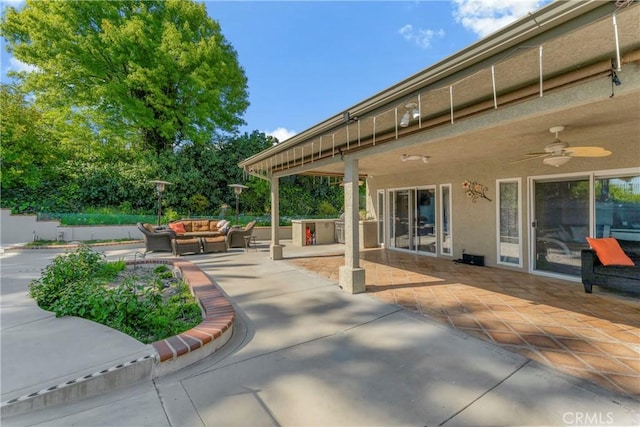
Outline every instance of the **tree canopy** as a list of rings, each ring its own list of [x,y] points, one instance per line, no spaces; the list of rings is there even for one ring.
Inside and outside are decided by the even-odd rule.
[[[164,211],[177,215],[213,215],[235,199],[228,184],[245,183],[251,188],[243,193],[242,208],[246,214],[261,216],[270,211],[269,181],[248,178],[237,165],[240,161],[272,146],[275,140],[261,132],[238,134],[242,115],[248,106],[247,80],[234,49],[225,39],[217,22],[208,17],[204,5],[190,0],[40,1],[28,0],[20,9],[7,7],[0,23],[0,32],[13,56],[34,68],[14,74],[13,84],[0,84],[2,143],[0,147],[2,207],[25,213],[51,213],[74,212],[97,208],[115,208],[129,212],[155,212],[156,205],[155,189],[149,180],[162,179],[173,183],[163,195]],[[342,204],[342,190],[337,186],[316,186],[313,177],[287,177],[282,179],[280,215],[317,214],[335,215]]]
[[[2,110],[0,121],[2,132],[2,144],[0,144],[0,156],[2,163],[0,174],[3,187],[17,187],[34,188],[40,185],[42,181],[52,174],[51,166],[59,155],[59,150],[52,137],[50,130],[43,122],[42,114],[26,99],[26,94],[18,87],[10,85],[0,85],[0,103]]]
[[[59,124],[73,124],[75,129],[82,128],[83,132],[71,132],[68,136],[73,144],[74,135],[89,136],[110,143],[126,141],[128,147],[140,143],[157,154],[186,144],[207,142],[216,131],[232,132],[243,123],[241,117],[248,106],[247,79],[233,48],[224,37],[217,22],[208,17],[204,4],[181,0],[154,1],[140,0],[116,1],[27,1],[22,9],[7,7],[0,29],[9,50],[18,60],[35,67],[34,71],[19,73],[25,91],[34,94],[37,104],[59,115]]]

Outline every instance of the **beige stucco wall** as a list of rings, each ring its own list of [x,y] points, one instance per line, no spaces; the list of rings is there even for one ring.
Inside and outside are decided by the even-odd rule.
[[[529,271],[529,246],[530,224],[533,219],[529,213],[530,205],[530,179],[570,179],[574,177],[589,177],[593,174],[617,175],[622,171],[631,174],[640,174],[640,121],[637,133],[631,140],[616,134],[615,125],[605,139],[587,145],[599,145],[612,152],[611,156],[595,158],[575,158],[559,168],[544,165],[541,158],[518,163],[509,163],[518,159],[499,155],[494,159],[463,163],[455,161],[455,152],[448,153],[446,158],[432,157],[428,164],[412,163],[400,175],[376,175],[367,179],[367,211],[377,217],[377,190],[413,187],[436,186],[438,225],[440,221],[440,185],[451,184],[452,204],[453,253],[451,257],[438,254],[439,258],[460,259],[463,249],[468,253],[484,255],[486,265],[497,266],[496,219],[496,180],[502,179],[520,178],[521,182],[522,238],[522,271]],[[575,118],[566,124],[563,104],[569,99],[577,99],[577,103],[596,100],[607,102],[611,93],[610,86],[604,85],[600,79],[564,91],[547,95],[543,98],[527,101],[511,107],[498,109],[490,113],[457,121],[450,128],[459,130],[458,138],[465,138],[470,150],[477,150],[485,146],[491,147],[491,141],[474,137],[474,129],[490,128],[495,124],[528,117],[542,117],[541,122],[547,126],[568,125],[566,132],[559,137],[574,146],[586,145],[576,136],[602,124],[586,119]],[[443,144],[436,139],[446,134],[444,127],[420,133],[410,135],[394,144],[403,148],[404,152],[412,153],[414,145],[420,147],[419,155],[432,155],[424,142],[434,140],[436,144]],[[628,64],[619,75],[624,77],[624,84],[616,89],[616,96],[621,96],[625,90],[631,91],[636,90],[640,84],[640,75],[636,64]],[[474,203],[466,197],[461,183],[466,180],[475,181],[488,187],[487,195],[492,201],[479,199]],[[554,135],[550,133],[534,146],[525,146],[515,138],[512,142],[522,153],[543,151],[546,144],[553,141]]]
[[[53,240],[76,241],[111,239],[142,239],[142,234],[135,225],[88,226],[60,226],[60,221],[37,221],[36,215],[12,215],[10,210],[2,208],[0,219],[1,230],[0,239],[0,244],[9,244],[26,243],[38,240]]]
[[[12,215],[10,209],[0,209],[0,243],[5,244],[25,243],[37,240],[55,240],[57,235],[57,229],[60,225],[59,221],[37,221],[35,215]]]
[[[419,187],[436,185],[437,208],[436,212],[437,224],[441,224],[440,211],[440,185],[445,184],[451,184],[453,251],[451,259],[460,258],[463,249],[468,253],[484,255],[486,264],[495,265],[495,183],[493,175],[487,168],[480,165],[473,168],[447,168],[439,169],[425,165],[424,173],[406,175],[375,177],[367,181],[375,195],[378,189],[385,189]],[[477,199],[475,203],[465,195],[462,185],[464,180],[475,181],[490,187],[486,195],[493,200]]]
[[[497,266],[496,218],[497,212],[496,182],[500,179],[520,178],[522,201],[522,271],[529,271],[529,226],[531,219],[529,213],[530,200],[528,180],[530,176],[538,179],[561,177],[588,176],[593,173],[614,173],[621,171],[640,173],[640,140],[632,141],[618,141],[613,135],[611,140],[602,142],[614,153],[608,157],[592,159],[588,158],[575,158],[565,165],[559,168],[544,165],[541,159],[531,160],[523,163],[507,164],[503,161],[483,162],[472,164],[449,164],[439,167],[435,161],[423,165],[423,171],[419,173],[370,177],[367,181],[367,211],[377,216],[377,190],[431,186],[436,185],[437,211],[437,223],[441,224],[440,211],[440,185],[451,183],[453,248],[452,256],[437,255],[446,259],[460,259],[463,249],[466,253],[484,255],[486,264],[490,266]],[[462,185],[464,180],[475,181],[488,187],[486,194],[492,201],[477,199],[475,203],[466,195]],[[498,265],[505,268],[511,267]]]

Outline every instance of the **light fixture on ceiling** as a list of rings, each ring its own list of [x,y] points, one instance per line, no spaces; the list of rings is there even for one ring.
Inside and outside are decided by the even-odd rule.
[[[561,155],[554,156],[548,157],[543,159],[543,162],[545,165],[559,167],[565,164],[570,160],[571,160],[571,157],[563,154]]]
[[[423,163],[428,163],[430,158],[430,157],[425,155],[409,154],[402,154],[401,157],[401,161],[405,162],[408,161],[422,160]]]
[[[405,105],[405,111],[401,118],[400,123],[399,122],[400,127],[408,127],[409,123],[411,119],[418,119],[420,116],[420,114],[417,103],[409,103]]]
[[[407,127],[409,124],[410,117],[409,116],[409,112],[407,111],[406,110],[402,117],[399,124],[401,128],[402,127]]]
[[[419,118],[420,117],[420,113],[416,103],[412,103],[407,105],[407,108],[410,104],[412,107],[411,112],[412,117],[414,120]]]

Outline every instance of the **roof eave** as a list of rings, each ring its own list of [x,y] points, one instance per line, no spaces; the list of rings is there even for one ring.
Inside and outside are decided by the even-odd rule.
[[[608,6],[611,12],[615,11],[615,2],[604,2],[596,0],[587,1],[556,1],[522,18],[436,63],[345,110],[353,117],[361,116],[389,103],[397,102],[411,93],[427,85],[450,76],[463,69],[480,63],[495,55],[519,44],[526,40],[560,26],[568,21],[597,9]],[[238,167],[245,168],[295,146],[344,124],[344,112],[341,112],[270,148],[240,162]]]

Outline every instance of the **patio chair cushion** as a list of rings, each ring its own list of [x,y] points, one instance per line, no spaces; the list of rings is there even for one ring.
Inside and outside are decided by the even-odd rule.
[[[193,237],[211,237],[223,235],[225,234],[220,230],[218,225],[220,221],[207,219],[181,219],[169,223],[169,227],[175,232],[178,238]],[[174,228],[182,226],[182,229]]]
[[[215,228],[216,222],[211,221],[207,220],[192,220],[191,223],[191,232],[207,232],[217,229]],[[213,230],[212,230],[212,226],[213,226]]]
[[[629,266],[633,266],[634,262],[627,255],[623,250],[618,242],[615,238],[607,237],[609,238],[599,238],[599,239],[587,237],[586,239],[591,247],[595,252],[602,265],[607,266],[614,265]]]
[[[182,234],[186,233],[186,231],[184,223],[180,222],[174,222],[176,223],[171,223],[170,222],[169,227],[177,233]]]

